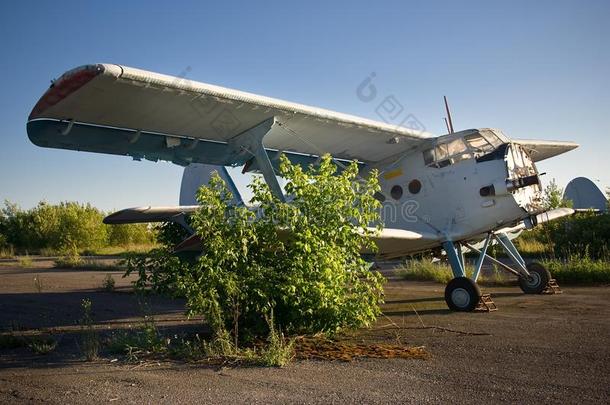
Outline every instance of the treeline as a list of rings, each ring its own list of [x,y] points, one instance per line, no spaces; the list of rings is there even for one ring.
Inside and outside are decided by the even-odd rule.
[[[82,204],[74,202],[65,202],[55,205],[41,202],[34,208],[27,210],[23,210],[16,204],[5,201],[4,206],[0,211],[0,250],[19,254],[30,253],[57,254],[80,253],[93,253],[108,247],[125,247],[133,245],[152,244],[155,240],[156,231],[145,224],[107,225],[102,222],[106,213],[88,204]]]

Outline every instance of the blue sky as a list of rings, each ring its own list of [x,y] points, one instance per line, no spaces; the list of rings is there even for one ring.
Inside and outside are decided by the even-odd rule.
[[[442,95],[449,96],[456,129],[496,126],[512,137],[579,141],[581,148],[538,165],[563,186],[572,178],[583,175],[599,181],[601,188],[610,184],[610,42],[610,1],[413,2],[303,2],[295,6],[285,2],[109,2],[3,2],[0,6],[0,137],[0,200],[8,199],[28,208],[42,200],[91,202],[105,210],[142,205],[165,205],[177,203],[182,168],[168,163],[134,162],[130,158],[38,148],[28,141],[25,129],[27,116],[52,79],[72,68],[86,63],[109,62],[175,75],[186,73],[192,79],[376,119],[375,106],[357,99],[356,87],[373,71],[377,88],[383,95],[393,95],[433,133],[444,134]]]

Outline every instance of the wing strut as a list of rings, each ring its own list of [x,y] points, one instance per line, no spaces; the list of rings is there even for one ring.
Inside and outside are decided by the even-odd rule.
[[[246,153],[252,155],[256,162],[272,192],[282,201],[286,200],[276,176],[271,162],[263,144],[263,139],[272,129],[277,122],[275,117],[272,117],[245,131],[230,139],[228,143],[234,150],[236,154],[242,155]]]

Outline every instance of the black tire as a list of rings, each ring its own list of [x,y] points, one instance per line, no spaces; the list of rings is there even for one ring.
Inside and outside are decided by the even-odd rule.
[[[481,293],[477,284],[472,280],[466,277],[456,277],[447,284],[445,291],[445,300],[448,306],[451,310],[458,311],[469,312],[474,310],[480,301]]]
[[[551,275],[549,271],[541,264],[537,262],[533,262],[526,265],[527,269],[531,276],[529,279],[524,277],[519,277],[519,283],[520,287],[524,293],[529,294],[540,294],[547,288],[548,284],[551,279]]]

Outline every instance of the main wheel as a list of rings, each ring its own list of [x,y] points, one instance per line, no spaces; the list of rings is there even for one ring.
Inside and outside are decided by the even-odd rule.
[[[447,285],[445,291],[445,301],[450,309],[456,311],[473,311],[476,307],[480,300],[481,294],[479,287],[474,281],[466,277],[458,277],[451,280]]]
[[[541,264],[537,262],[533,262],[526,265],[527,269],[530,274],[530,278],[524,277],[519,277],[519,283],[520,287],[524,293],[529,294],[539,294],[543,292],[546,288],[551,278],[550,272]]]

